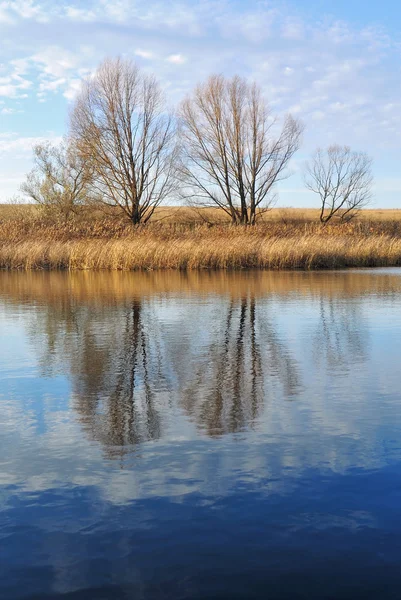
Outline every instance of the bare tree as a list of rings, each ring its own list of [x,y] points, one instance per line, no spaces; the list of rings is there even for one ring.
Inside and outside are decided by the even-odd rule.
[[[119,207],[131,220],[133,224],[145,223],[149,220],[157,206],[170,195],[174,187],[175,129],[172,116],[166,113],[162,94],[159,84],[153,76],[143,74],[135,64],[127,59],[106,59],[99,67],[93,78],[86,80],[72,110],[70,128],[81,154],[89,159],[94,173],[93,191],[103,204]]]
[[[260,88],[237,76],[229,80],[219,74],[210,77],[205,83],[196,87],[193,93],[183,101],[180,112],[182,155],[180,174],[185,186],[184,196],[198,205],[219,207],[230,216],[232,223],[254,224],[257,216],[271,206],[273,189],[276,183],[288,175],[286,168],[290,159],[299,147],[303,128],[300,122],[288,115],[278,136],[276,131],[277,123],[261,93]]]
[[[39,205],[56,215],[61,216],[67,220],[71,215],[76,213],[87,201],[89,193],[89,186],[91,179],[91,171],[85,159],[79,155],[69,141],[65,140],[58,145],[53,145],[49,142],[34,146],[34,167],[21,187],[21,191]]]
[[[310,162],[306,163],[305,170],[305,184],[308,189],[319,195],[321,203],[320,216],[320,222],[326,223],[335,216],[343,221],[352,218],[358,210],[367,205],[372,199],[372,187],[373,181],[372,170],[372,160],[366,153],[353,151],[348,146],[332,145],[325,150],[317,149]]]

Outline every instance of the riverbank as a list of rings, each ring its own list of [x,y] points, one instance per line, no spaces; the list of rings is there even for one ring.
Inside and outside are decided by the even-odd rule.
[[[218,224],[193,222],[162,221],[137,229],[118,219],[100,218],[92,220],[82,219],[64,223],[55,223],[42,219],[6,218],[0,219],[0,268],[25,270],[40,269],[96,270],[215,269],[239,269],[250,268],[273,269],[335,269],[351,267],[401,266],[401,219],[362,219],[346,224],[335,224],[324,227],[316,222],[299,218],[291,218],[287,215],[286,219],[272,219],[254,227],[233,227],[223,223]]]

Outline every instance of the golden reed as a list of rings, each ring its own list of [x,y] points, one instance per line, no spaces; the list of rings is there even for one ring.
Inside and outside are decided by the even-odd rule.
[[[401,217],[383,218],[383,210],[375,216],[372,210],[369,215],[347,224],[335,224],[325,227],[296,211],[289,212],[282,215],[272,213],[272,218],[254,227],[232,227],[225,223],[213,224],[179,218],[162,220],[141,228],[134,229],[122,219],[100,217],[93,219],[81,218],[65,223],[56,223],[35,215],[12,214],[0,215],[0,268],[25,270],[40,269],[96,270],[215,269],[239,269],[250,268],[273,269],[334,269],[352,267],[392,266],[401,264]]]

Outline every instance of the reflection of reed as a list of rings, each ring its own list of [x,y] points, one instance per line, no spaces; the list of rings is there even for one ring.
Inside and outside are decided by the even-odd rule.
[[[151,295],[170,294],[178,295],[197,294],[229,295],[234,298],[240,298],[248,292],[257,298],[272,294],[283,299],[297,294],[310,297],[354,298],[372,294],[388,299],[401,292],[401,276],[390,272],[361,271],[335,272],[292,272],[252,271],[248,272],[204,271],[185,272],[169,271],[152,272],[121,273],[115,272],[75,272],[71,273],[59,272],[30,272],[26,273],[10,272],[0,272],[0,297],[5,301],[24,303],[39,302],[47,305],[60,302],[61,298],[68,298],[68,302],[74,301],[83,304],[107,305],[129,301],[133,296],[146,297]]]

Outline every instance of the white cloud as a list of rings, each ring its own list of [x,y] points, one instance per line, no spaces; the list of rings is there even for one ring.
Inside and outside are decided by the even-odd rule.
[[[324,119],[326,115],[325,114],[324,112],[320,110],[316,110],[311,113],[311,118],[314,120],[320,120]]]
[[[401,82],[398,76],[399,45],[386,32],[371,26],[360,27],[326,15],[302,16],[302,9],[292,10],[280,0],[254,3],[237,3],[232,0],[184,0],[135,2],[131,0],[59,0],[0,0],[0,26],[3,45],[0,50],[0,98],[8,99],[5,108],[17,111],[22,107],[26,113],[42,110],[37,103],[48,102],[50,119],[55,105],[57,123],[50,126],[65,128],[66,103],[76,96],[81,78],[89,75],[105,55],[119,55],[137,57],[160,78],[171,103],[176,103],[198,82],[212,73],[240,74],[259,82],[274,111],[280,114],[290,110],[305,121],[306,129],[303,152],[308,153],[316,144],[334,140],[367,149],[387,148],[390,156],[401,150],[398,132],[401,126]],[[15,114],[13,119],[20,127],[23,138],[25,118]],[[53,105],[53,95],[58,95],[59,101]],[[37,135],[43,133],[37,125]]]
[[[394,109],[399,111],[401,108],[401,103],[397,102],[391,102],[386,104],[380,109],[384,112],[388,112],[394,110]]]
[[[18,58],[20,59],[15,59],[10,61],[10,63],[13,67],[14,69],[14,73],[19,76],[26,74],[26,73],[29,68],[29,61],[25,58]]]
[[[336,102],[329,105],[329,109],[335,112],[338,112],[346,110],[351,106],[347,104],[340,102]]]
[[[67,79],[63,78],[59,78],[53,80],[40,82],[39,89],[41,92],[48,91],[54,91],[65,84]]]
[[[0,137],[0,156],[4,157],[5,155],[9,155],[16,159],[26,156],[31,154],[33,146],[40,143],[44,143],[45,141],[49,140],[55,143],[61,141],[61,136],[58,136],[51,132],[46,136],[36,136],[18,137],[16,134],[7,132]]]
[[[70,80],[67,88],[64,92],[64,96],[67,100],[71,101],[75,98],[79,91],[81,87],[81,79],[73,79],[71,80]]]
[[[11,98],[20,98],[23,96],[22,92],[30,88],[32,84],[32,82],[24,77],[22,77],[23,71],[21,64],[15,64],[12,60],[9,65],[0,65],[0,96]]]
[[[25,20],[36,20],[40,22],[47,22],[49,18],[49,14],[48,11],[44,10],[42,6],[33,0],[7,0],[0,3],[0,14],[3,13],[6,19],[10,20],[11,22],[15,22],[15,17],[19,17]]]
[[[79,63],[79,58],[77,54],[62,48],[55,46],[51,46],[31,56],[29,60],[34,63],[35,63],[41,67],[42,74],[52,77],[59,78],[64,76],[69,71],[77,67]]]
[[[289,107],[289,111],[292,115],[296,115],[302,112],[302,105],[298,104],[296,104]]]
[[[66,6],[65,11],[66,17],[73,20],[89,22],[96,20],[96,14],[94,11],[80,8],[72,6]]]
[[[251,44],[259,44],[267,40],[272,36],[279,14],[278,10],[274,8],[269,8],[262,5],[258,7],[253,6],[253,10],[240,13],[228,10],[219,15],[216,20],[219,26],[221,35],[226,38],[238,41],[242,39]]]
[[[18,91],[19,93],[20,86],[12,83],[11,83],[0,85],[0,96],[6,97],[9,98],[15,98],[20,97]]]
[[[150,59],[153,57],[153,53],[152,52],[140,49],[136,49],[134,52],[135,55],[145,59]]]
[[[0,3],[0,24],[7,24],[9,25],[14,23],[14,19],[12,18],[10,13],[7,11],[5,6],[3,5],[6,3]]]
[[[24,64],[35,71],[38,90],[37,95],[43,102],[48,92],[57,92],[61,90],[64,96],[69,99],[74,97],[79,86],[81,79],[87,76],[92,70],[84,64],[92,60],[93,52],[92,48],[85,46],[81,46],[78,51],[71,51],[58,46],[49,46],[30,56],[20,62],[20,68],[23,68]]]
[[[305,26],[300,20],[292,18],[285,19],[282,29],[282,35],[285,39],[294,40],[303,40],[305,33]]]
[[[185,63],[187,59],[181,54],[170,54],[166,59],[167,62],[174,64],[180,65]]]

